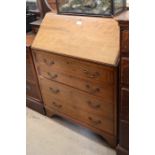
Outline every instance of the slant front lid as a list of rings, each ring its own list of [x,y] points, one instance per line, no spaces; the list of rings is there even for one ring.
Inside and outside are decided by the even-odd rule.
[[[106,63],[112,65],[116,65],[119,53],[119,28],[118,24],[115,20],[111,19],[104,18],[76,16],[58,15],[51,13],[47,13],[42,23],[35,39],[31,47],[34,49],[44,50],[50,52],[69,56],[93,61],[101,63]]]

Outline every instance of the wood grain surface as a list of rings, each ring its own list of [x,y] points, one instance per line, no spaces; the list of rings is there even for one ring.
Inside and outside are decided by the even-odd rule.
[[[119,29],[118,22],[113,19],[90,17],[86,17],[58,15],[53,13],[47,13],[42,23],[38,33],[32,45],[32,49],[43,49],[46,51],[74,57],[93,61],[101,63],[111,64],[112,65],[116,65],[118,61],[119,51]]]
[[[118,73],[119,51],[119,29],[118,22],[114,19],[78,16],[57,15],[53,13],[47,13],[43,21],[32,46],[33,50],[33,56],[39,80],[41,91],[45,105],[47,116],[51,116],[55,114],[65,117],[87,127],[100,134],[109,142],[112,147],[116,146],[117,132],[117,83]]]
[[[114,79],[113,72],[114,68],[109,66],[101,65],[97,64],[70,58],[59,55],[54,54],[52,53],[48,54],[47,52],[36,51],[35,54],[35,59],[37,60],[36,62],[40,69],[43,68],[44,71],[52,72],[59,72],[64,73],[68,75],[81,78],[91,82],[95,82],[101,84],[105,83],[108,84],[112,84],[114,83]]]

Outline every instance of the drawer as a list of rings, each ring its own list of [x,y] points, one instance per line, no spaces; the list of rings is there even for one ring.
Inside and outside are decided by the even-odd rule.
[[[129,90],[125,88],[121,88],[121,98],[120,113],[121,119],[126,120],[128,121],[129,119]]]
[[[62,73],[68,74],[68,75],[81,78],[91,82],[96,82],[101,84],[104,83],[114,83],[114,68],[109,66],[110,67],[87,62],[76,59],[71,58],[57,55],[56,54],[41,52],[36,51],[34,55],[35,55],[35,58],[37,65],[43,68],[47,71],[49,72],[58,71]]]
[[[119,134],[119,142],[120,146],[126,149],[130,148],[129,147],[129,123],[125,121],[120,121],[120,127],[119,131],[120,129]]]
[[[69,85],[70,86],[78,89],[81,90],[85,91],[93,95],[98,96],[109,99],[113,99],[114,97],[114,88],[113,84],[111,84],[105,83],[101,84],[90,82],[86,80],[75,77],[70,75],[70,76],[64,73],[62,73],[56,70],[57,71],[49,71],[48,68],[41,66],[40,65],[37,69],[40,76],[44,77],[50,80],[58,82]]]
[[[102,98],[96,97],[84,92],[78,90],[71,87],[65,86],[67,85],[60,84],[56,82],[50,81],[43,78],[40,78],[41,89],[44,102],[46,104],[50,105],[52,100],[55,99],[59,101],[59,100],[66,103],[66,105],[69,105],[75,108],[80,109],[84,111],[92,113],[99,116],[103,116],[107,118],[108,119],[113,120],[114,118],[114,105],[112,101],[108,102],[107,100],[107,102]]]
[[[84,112],[86,111],[79,110],[71,106],[69,106],[62,102],[58,102],[54,100],[51,100],[51,103],[53,104],[48,105],[47,106],[45,102],[45,109],[47,109],[64,114],[71,117],[73,119],[75,119],[81,122],[91,126],[95,128],[99,129],[108,133],[112,134],[114,133],[113,128],[114,130],[113,123],[114,125],[113,121],[108,119],[104,117],[100,117],[92,114],[90,113]]]
[[[127,84],[128,86],[129,82],[129,59],[127,58],[123,58],[125,57],[121,58],[121,83],[123,84]]]
[[[41,97],[38,85],[30,82],[28,81],[26,81],[26,95],[27,95],[38,100],[41,100]]]
[[[129,53],[129,31],[128,30],[124,30],[122,31],[121,32],[121,52],[124,53]]]

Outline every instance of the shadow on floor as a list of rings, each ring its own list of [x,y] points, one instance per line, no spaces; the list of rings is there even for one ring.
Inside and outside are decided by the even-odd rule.
[[[54,121],[67,128],[73,131],[73,132],[77,132],[76,133],[86,137],[91,140],[96,142],[97,143],[98,143],[105,146],[110,147],[107,143],[103,137],[93,132],[89,129],[79,125],[75,123],[73,123],[73,122],[61,117],[62,116],[55,115],[51,118],[48,117],[48,118],[53,120]]]

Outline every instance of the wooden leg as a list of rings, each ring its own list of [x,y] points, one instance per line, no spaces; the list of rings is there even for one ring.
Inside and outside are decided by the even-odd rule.
[[[101,135],[110,146],[110,147],[115,148],[116,148],[117,142],[116,141],[116,137],[107,135],[104,134],[103,136],[103,134]]]
[[[116,138],[115,136],[112,136],[108,134],[101,132],[97,134],[101,135],[103,138],[104,140],[105,138],[105,141],[111,146],[109,147],[116,148],[117,143]],[[53,116],[57,114],[52,110],[47,108],[46,109],[45,107],[46,113],[46,114],[48,117],[52,117]]]
[[[56,114],[53,112],[53,111],[46,108],[45,107],[46,113],[46,115],[49,117],[51,117]]]

